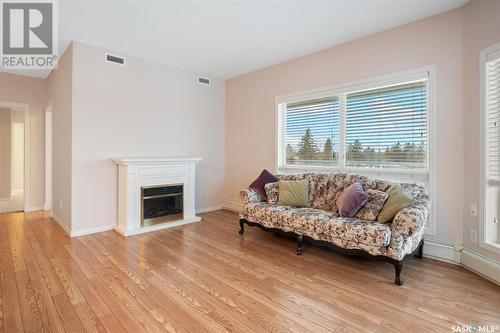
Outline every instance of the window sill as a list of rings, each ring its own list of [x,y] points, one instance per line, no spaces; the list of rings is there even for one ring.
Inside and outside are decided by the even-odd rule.
[[[489,243],[484,242],[480,244],[480,247],[494,253],[499,254],[500,254],[500,243],[496,243],[488,242]]]

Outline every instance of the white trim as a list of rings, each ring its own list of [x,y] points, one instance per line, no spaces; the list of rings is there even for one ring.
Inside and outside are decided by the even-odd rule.
[[[485,68],[488,57],[487,56],[500,50],[500,42],[480,51],[479,61],[480,85],[480,100],[479,98],[480,106],[479,118],[480,130],[479,129],[480,137],[478,150],[480,154],[480,180],[479,184],[480,188],[479,205],[478,217],[479,225],[479,246],[482,248],[495,253],[500,254],[500,246],[496,246],[493,244],[489,244],[486,240],[485,234],[486,224],[486,193],[487,189],[486,182],[486,170],[487,166],[486,159],[486,139],[485,141],[486,133],[486,105],[485,101],[486,95],[485,79],[486,81]]]
[[[131,230],[123,230],[115,226],[114,225],[114,230],[120,234],[124,236],[129,236],[139,234],[165,229],[171,228],[201,221],[201,218],[197,216],[191,218],[187,218],[173,222],[159,224],[154,226],[147,227]]]
[[[209,212],[210,212],[223,209],[223,205],[219,205],[215,206],[202,208],[199,208],[195,210],[195,213],[198,214]]]
[[[441,241],[431,240],[425,239],[424,250],[424,257],[453,264],[460,265],[460,253],[461,247],[456,246],[452,244],[440,242]]]
[[[25,207],[24,210],[26,212],[43,211],[44,211],[44,207],[42,206],[34,206],[30,207]]]
[[[149,164],[147,165],[156,164],[166,164],[164,163],[175,164],[196,163],[202,160],[198,157],[192,157],[194,158],[188,157],[120,157],[118,158],[112,158],[113,162],[119,165],[140,165]]]
[[[436,228],[437,214],[437,206],[438,190],[436,174],[437,176],[437,164],[436,162],[438,157],[437,142],[437,127],[436,104],[437,96],[436,92],[437,90],[435,66],[430,66],[428,73],[428,125],[428,130],[427,161],[429,170],[428,173],[429,195],[431,202],[430,214],[425,227],[425,234],[431,236],[435,236],[437,232]]]
[[[108,231],[115,229],[116,225],[112,224],[114,225],[107,225],[89,228],[87,228],[76,230],[71,230],[70,237],[77,237],[92,234]]]
[[[71,234],[71,228],[65,224],[65,223],[62,219],[57,216],[51,211],[51,216],[52,220],[62,228],[69,237]]]
[[[424,257],[461,266],[487,279],[496,284],[500,285],[500,262],[495,261],[469,249],[461,246],[426,239],[424,246]]]
[[[495,261],[475,252],[465,248],[461,252],[461,262],[462,266],[470,270],[499,285],[500,285],[500,262]]]
[[[240,212],[243,210],[244,204],[239,201],[229,200],[225,199],[227,200],[224,200],[223,209],[229,210],[235,212]]]
[[[1,207],[0,205],[0,213],[7,213],[20,212],[24,211],[24,206],[22,203],[20,204],[9,205],[9,207]]]
[[[48,106],[45,110],[45,191],[44,210],[52,210],[52,158],[53,124],[53,116],[52,107]]]

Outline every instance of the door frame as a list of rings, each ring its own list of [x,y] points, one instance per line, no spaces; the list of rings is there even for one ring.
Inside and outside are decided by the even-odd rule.
[[[29,194],[30,185],[29,168],[29,105],[27,104],[15,103],[0,101],[0,107],[5,108],[13,109],[24,112],[24,178],[23,182],[24,188],[23,198],[24,204],[24,211],[30,211]]]
[[[53,113],[52,100],[45,109],[45,190],[44,211],[52,211],[52,160],[53,126]]]

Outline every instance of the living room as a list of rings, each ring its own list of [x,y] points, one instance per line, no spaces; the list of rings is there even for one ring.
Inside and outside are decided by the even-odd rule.
[[[248,332],[286,331],[295,332],[372,331],[496,332],[500,330],[500,126],[500,0],[386,1],[111,1],[43,1],[32,3],[2,0],[2,62],[0,68],[0,298],[0,331],[107,331]]]

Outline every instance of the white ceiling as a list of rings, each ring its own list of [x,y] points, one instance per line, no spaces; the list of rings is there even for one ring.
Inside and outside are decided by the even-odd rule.
[[[222,1],[218,2],[210,1],[150,1],[59,1],[60,55],[72,39],[131,55],[185,69],[211,77],[225,79],[233,77],[323,49],[462,6],[469,0],[443,0],[381,1],[375,0],[345,1],[275,1],[271,2],[251,1],[238,2]],[[25,74],[41,77],[47,76],[47,72],[37,71]]]

